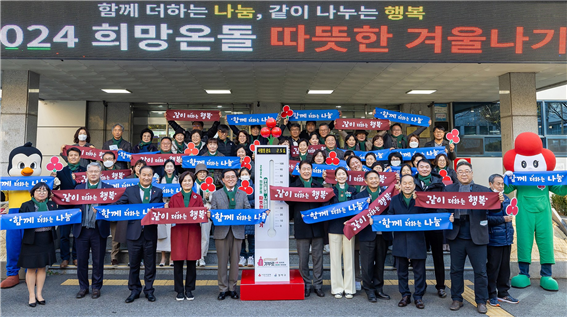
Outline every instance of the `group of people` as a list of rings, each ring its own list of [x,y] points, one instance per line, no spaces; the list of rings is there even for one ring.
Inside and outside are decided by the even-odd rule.
[[[499,302],[518,303],[508,292],[510,251],[514,233],[510,217],[502,212],[510,199],[501,194],[503,210],[460,210],[453,215],[453,230],[417,232],[373,232],[369,225],[352,239],[345,238],[343,229],[346,218],[311,224],[304,223],[301,213],[307,210],[360,198],[368,198],[369,203],[377,199],[386,188],[380,186],[380,172],[397,172],[399,195],[393,197],[387,214],[411,214],[440,211],[415,206],[414,192],[464,192],[503,191],[503,178],[499,175],[490,176],[490,189],[474,183],[472,165],[460,162],[455,172],[450,166],[456,155],[454,145],[446,140],[444,126],[434,126],[432,141],[425,143],[425,147],[443,146],[447,151],[430,160],[418,151],[406,164],[400,153],[393,152],[385,159],[378,159],[372,151],[387,149],[420,148],[419,134],[427,127],[422,127],[409,136],[403,135],[401,124],[393,123],[388,131],[361,131],[332,133],[334,122],[326,123],[306,122],[304,131],[299,124],[285,119],[280,126],[281,130],[289,129],[289,135],[278,138],[277,143],[299,149],[290,159],[298,161],[299,176],[290,175],[290,187],[332,187],[335,195],[328,203],[288,202],[293,217],[300,272],[305,284],[305,297],[313,292],[323,298],[323,254],[326,249],[331,257],[331,294],[336,298],[351,298],[362,289],[370,302],[391,299],[383,290],[386,255],[390,245],[394,256],[402,298],[397,306],[403,307],[411,303],[411,293],[408,286],[408,266],[412,266],[415,279],[414,301],[417,308],[424,309],[425,277],[425,262],[429,248],[434,260],[437,295],[446,298],[443,251],[451,250],[451,310],[457,310],[462,306],[464,286],[463,275],[465,259],[468,255],[474,270],[475,299],[479,313],[486,313],[486,303],[499,307]],[[127,188],[116,204],[142,204],[163,202],[168,207],[206,207],[210,209],[254,209],[254,196],[237,189],[244,180],[254,187],[254,153],[249,149],[254,140],[266,145],[269,141],[260,135],[260,125],[250,126],[249,132],[217,121],[205,132],[203,122],[193,122],[191,131],[184,129],[176,121],[168,121],[174,132],[173,137],[163,136],[156,145],[154,132],[148,128],[141,131],[139,143],[134,146],[123,138],[124,127],[117,123],[112,130],[112,138],[101,146],[107,151],[99,162],[83,158],[78,147],[93,147],[88,130],[82,126],[75,132],[73,146],[60,154],[68,164],[60,171],[52,173],[55,178],[54,189],[97,189],[110,187],[101,180],[101,171],[128,169],[128,163],[118,161],[112,149],[133,153],[156,152],[160,154],[183,153],[190,143],[199,151],[199,156],[223,156],[252,157],[251,168],[229,169],[211,169],[200,163],[193,169],[183,169],[170,159],[162,166],[149,166],[142,160],[132,163],[130,177],[139,179],[138,184]],[[97,204],[77,206],[82,210],[82,223],[60,227],[61,268],[76,264],[80,287],[77,298],[82,298],[89,294],[88,263],[92,252],[92,299],[101,296],[107,237],[112,236],[111,264],[118,265],[120,244],[127,244],[130,269],[128,287],[131,292],[125,302],[130,303],[139,298],[143,290],[148,301],[155,301],[153,282],[156,275],[156,252],[161,252],[160,266],[165,265],[169,253],[169,265],[174,266],[174,285],[177,300],[193,300],[197,266],[204,266],[212,230],[218,257],[218,299],[239,298],[236,288],[239,266],[254,266],[254,226],[212,226],[211,221],[199,224],[141,226],[141,220],[112,222],[96,219]],[[46,304],[42,292],[46,267],[55,264],[55,241],[57,234],[53,227],[25,229],[18,265],[27,269],[26,279],[29,291],[29,306]],[[20,212],[42,211],[70,207],[56,205],[51,199],[51,189],[43,182],[31,188],[31,200],[22,205]],[[326,171],[322,177],[313,177],[313,164],[324,164],[331,152],[349,167],[334,167],[336,184],[325,183]],[[165,184],[178,183],[182,190],[170,198],[164,198],[161,189],[153,186],[155,182]],[[364,171],[365,185],[348,185],[348,171]],[[209,176],[213,176],[216,192],[202,191],[199,185]],[[86,172],[87,181],[79,184],[75,178],[75,172]],[[446,187],[440,175],[443,169],[454,183]],[[139,275],[142,261],[145,271],[143,289]],[[326,146],[311,153],[309,146],[322,144]],[[313,263],[312,276],[309,267],[309,255]],[[234,131],[234,140],[229,139],[229,130]],[[186,263],[186,277],[183,283],[183,268]],[[362,157],[355,152],[368,152]],[[74,244],[69,243],[72,231]]]

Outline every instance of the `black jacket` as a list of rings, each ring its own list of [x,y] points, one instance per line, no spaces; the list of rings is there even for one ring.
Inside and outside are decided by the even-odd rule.
[[[427,250],[425,240],[425,235],[424,231],[399,231],[393,232],[393,243],[392,256],[414,259],[427,259]],[[390,215],[413,214],[418,214],[426,212],[424,208],[418,207],[415,206],[415,201],[412,197],[409,208],[404,201],[403,192],[391,198],[392,199],[387,214]]]
[[[192,142],[191,135],[191,130],[187,130],[182,127],[176,122],[172,120],[173,121],[168,121],[169,125],[173,128],[174,131],[182,130],[184,134],[184,142],[187,143]],[[213,127],[209,128],[205,133],[203,130],[202,138],[202,142],[206,143],[209,138],[213,138],[217,132],[219,124],[221,123],[219,121],[215,121],[212,126]]]
[[[445,139],[443,139],[442,144],[442,146],[445,146],[448,158],[452,161],[454,161],[457,157],[455,152],[450,152],[449,150],[449,146],[450,142]],[[424,147],[436,147],[435,140],[428,141],[430,142],[425,143]],[[456,150],[456,145],[455,148]]]
[[[469,210],[470,228],[470,233],[473,243],[480,245],[485,245],[489,243],[489,235],[487,215],[489,211],[487,210]],[[460,227],[459,219],[455,219],[453,225],[453,229],[444,231],[446,232],[446,238],[450,240],[455,240],[458,235]],[[473,183],[471,192],[492,192],[489,188]],[[445,192],[459,192],[460,184],[453,184],[445,187]]]
[[[343,232],[344,226],[344,222],[348,221],[353,216],[348,216],[342,218],[334,219],[329,221],[328,233],[337,234],[344,234]],[[338,189],[333,184],[333,189],[335,196],[330,200],[325,205],[330,205],[339,203],[338,194],[339,196]],[[352,200],[357,193],[356,188],[352,186],[348,186],[347,193],[347,200]],[[348,193],[350,193],[350,197],[348,197]]]
[[[136,185],[126,188],[124,193],[118,201],[114,203],[114,205],[129,204],[143,204],[142,200],[140,196],[140,187]],[[129,220],[127,227],[126,240],[136,240],[140,238],[142,231],[141,220]],[[144,227],[143,233],[146,240],[157,240],[157,225],[149,225]],[[163,202],[162,190],[152,185],[151,196],[149,203],[159,203]]]
[[[107,238],[110,234],[110,223],[105,220],[96,220],[96,221],[100,236],[103,238]],[[82,222],[80,223],[73,224],[73,237],[79,237],[81,233],[82,227]],[[88,189],[88,179],[86,182],[77,185],[74,189]],[[109,185],[101,181],[101,188],[113,188],[113,186]],[[80,205],[81,212],[84,213],[87,205]]]
[[[159,150],[156,145],[152,143],[153,144],[148,145],[147,151],[143,151],[146,152],[152,152],[159,151]],[[140,151],[142,150],[141,149],[139,144],[137,144],[133,149],[132,153],[144,153]]]
[[[455,170],[449,167],[446,167],[447,175],[448,176],[450,177],[454,185],[459,183],[456,172]],[[438,167],[434,167],[433,172],[437,174],[439,174],[440,170]]]
[[[72,172],[68,166],[65,166],[62,170],[56,173],[58,178],[61,182],[60,186],[56,189],[65,190],[70,190],[75,189],[76,184],[75,180],[73,180],[72,176]],[[78,172],[86,172],[86,168],[81,166],[80,165],[77,171]]]
[[[123,150],[123,151],[131,153],[132,152],[132,148],[131,144],[127,141],[123,139],[118,146],[118,148]],[[117,169],[128,169],[128,163],[126,162],[122,162],[118,161],[114,164],[116,165]],[[114,144],[113,143],[113,139],[115,138],[112,138],[104,143],[102,149],[105,150],[109,150],[110,145]]]
[[[395,141],[395,137],[389,133],[387,133],[383,136],[384,140],[384,147],[385,149],[394,148],[398,148],[397,146],[397,142]],[[408,141],[408,137],[404,135],[404,140],[402,141],[402,145],[401,149],[404,149],[409,147]],[[420,127],[411,134],[417,135],[421,134],[424,131],[429,127]]]
[[[33,245],[35,241],[35,228],[30,229],[24,229],[24,232],[22,240],[23,244]],[[35,205],[33,201],[29,200],[21,205],[20,210],[19,208],[19,213],[31,212],[35,212]],[[55,210],[59,208],[53,201],[48,201],[47,204],[48,210]],[[54,226],[50,228],[54,242],[57,238],[57,233]]]
[[[372,227],[373,226],[369,225],[368,226],[358,233],[358,235],[359,241],[366,242],[374,241],[376,237],[377,233],[373,231],[372,232]],[[370,197],[370,195],[367,188],[358,193],[353,199],[368,198]],[[392,236],[390,232],[382,232],[382,237],[386,240],[392,240]],[[383,215],[387,213],[387,209],[383,211]],[[381,194],[383,190],[379,187],[378,187]],[[370,205],[372,202],[371,200]]]
[[[432,177],[432,181],[430,185],[429,186],[425,186],[425,185],[418,177],[419,174],[414,175],[414,181],[416,185],[415,191],[422,192],[442,192],[445,190],[445,186],[442,181],[441,177],[437,175],[432,173],[431,175]],[[426,209],[426,212],[432,213],[434,212],[438,212],[437,209]]]
[[[324,226],[323,222],[316,223],[312,224],[306,224],[303,220],[301,213],[303,211],[314,209],[322,206],[322,203],[310,202],[287,202],[290,212],[293,211],[294,219],[294,235],[296,239],[303,239],[320,238],[324,237]],[[304,187],[303,183],[299,177],[296,181],[289,186],[291,187]],[[312,180],[311,188],[322,188],[323,186],[314,180]]]

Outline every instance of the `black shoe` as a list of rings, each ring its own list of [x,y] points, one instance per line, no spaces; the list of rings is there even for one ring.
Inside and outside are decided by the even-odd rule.
[[[40,305],[45,305],[46,303],[45,299],[41,301],[36,298],[37,303]]]
[[[411,297],[409,296],[403,296],[399,303],[398,302],[398,307],[405,307],[409,304],[411,303]]]
[[[425,306],[424,305],[423,300],[419,299],[418,299],[416,301],[415,299],[415,304],[418,309],[424,309]]]
[[[237,292],[235,291],[231,291],[227,292],[229,293],[228,295],[233,299],[239,299],[239,296]]]
[[[156,297],[152,294],[146,294],[146,298],[147,298],[149,302],[154,302],[156,301]]]
[[[139,298],[140,296],[139,292],[138,294],[132,292],[129,297],[124,301],[127,303],[132,303],[134,300]]]
[[[447,295],[444,289],[439,289],[437,292],[438,296],[441,298],[445,298]]]
[[[370,292],[372,293],[367,293],[368,302],[369,301],[373,303],[376,303],[377,302],[377,298],[374,292]]]
[[[305,289],[305,292],[304,297],[309,297],[311,293],[311,289]]]
[[[185,297],[183,293],[181,292],[177,294],[176,299],[177,301],[181,301],[185,300]]]
[[[30,303],[28,304],[30,308],[31,307],[36,307],[37,303],[38,302],[33,302],[35,303]]]
[[[376,295],[378,299],[386,300],[390,300],[390,296],[386,294],[381,291],[377,292],[376,291]]]
[[[325,295],[325,293],[320,289],[315,289],[315,292],[318,297],[324,297]]]
[[[92,292],[92,299],[96,299],[100,297],[101,295],[100,290],[98,289],[93,289]]]
[[[191,291],[186,291],[185,294],[186,301],[187,300],[191,301],[194,300],[194,296]]]
[[[226,292],[220,292],[217,298],[219,300],[224,300],[226,296]]]
[[[77,293],[76,298],[78,298],[79,299],[85,297],[89,292],[89,290],[87,289],[82,289]]]

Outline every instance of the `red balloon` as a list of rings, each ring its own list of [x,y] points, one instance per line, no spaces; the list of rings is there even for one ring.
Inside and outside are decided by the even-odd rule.
[[[275,127],[271,130],[271,134],[275,137],[277,138],[281,136],[282,134],[282,132],[280,128],[279,127]]]
[[[270,136],[270,129],[267,127],[263,127],[260,132],[261,136],[266,138]]]
[[[275,127],[277,123],[275,119],[273,118],[268,118],[266,121],[266,126],[271,129]]]

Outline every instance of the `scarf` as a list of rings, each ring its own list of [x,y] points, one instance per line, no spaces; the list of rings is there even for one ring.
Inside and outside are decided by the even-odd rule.
[[[344,202],[348,200],[346,193],[348,189],[348,185],[346,184],[343,185],[343,187],[342,189],[339,183],[338,183],[334,186],[337,188],[338,192],[338,201],[340,202]]]
[[[139,146],[140,150],[140,152],[148,152],[148,148],[151,143],[153,142],[149,141],[151,142],[145,142],[141,141],[138,146]]]
[[[402,194],[404,201],[406,204],[408,208],[410,205],[410,204],[412,197],[410,196],[409,198],[405,197],[406,196]]]
[[[227,196],[229,201],[229,209],[235,209],[236,204],[235,200],[236,188],[235,186],[232,190],[233,191],[229,191],[224,185],[223,189]]]
[[[69,163],[68,164],[69,169],[73,172],[75,172],[79,169],[80,165],[79,163],[75,164]]]
[[[166,151],[160,150],[160,154],[172,154],[172,150]]]
[[[214,155],[209,152],[211,151],[207,150],[208,156],[217,156],[218,152],[218,150],[216,151]]]
[[[335,151],[336,151],[336,147],[332,149],[328,147],[326,147],[326,151],[330,152]]]
[[[373,151],[378,150],[383,150],[384,149],[383,145],[382,147],[377,147],[373,145],[372,149]]]
[[[190,202],[192,194],[192,191],[186,192],[183,189],[181,192],[182,194],[185,207],[189,207]]]
[[[175,139],[174,142],[175,146],[176,144],[177,152],[180,153],[184,151],[186,147],[184,142],[178,143]],[[196,147],[197,149],[197,146]]]
[[[364,141],[358,141],[359,147],[361,152],[362,151],[366,151],[366,140]]]
[[[371,202],[372,202],[378,198],[380,194],[380,190],[379,186],[375,192],[373,192],[369,189],[371,188],[367,188],[368,193],[369,193],[371,198]]]
[[[112,140],[112,144],[118,146],[119,146],[119,145],[122,141],[123,140],[121,136],[120,139],[116,140],[114,137]]]
[[[418,179],[424,183],[426,187],[430,185],[432,181],[432,177],[430,173],[427,177],[426,175],[425,177],[418,174]]]
[[[356,149],[356,145],[352,147],[349,147],[348,144],[345,148],[346,150],[350,150],[355,151]]]
[[[150,202],[151,195],[151,191],[152,185],[151,185],[147,188],[143,188],[141,184],[139,184],[139,188],[144,192],[144,197],[142,203],[146,204]]]
[[[306,160],[308,153],[307,151],[305,154],[299,153],[300,162],[301,161],[302,161]]]
[[[305,188],[311,188],[312,183],[312,179],[311,178],[307,181],[306,181],[301,177],[299,177],[299,178],[303,184]]]
[[[168,184],[172,184],[172,182],[175,176],[175,174],[172,174],[172,175],[170,178],[167,174],[167,172],[164,176],[166,180],[167,185]]]
[[[36,206],[38,207],[38,211],[48,211],[47,200],[47,199],[43,202],[39,202],[34,198],[32,196],[32,200]]]
[[[459,192],[471,192],[473,183],[472,181],[471,183],[463,185],[464,184],[459,184]],[[457,209],[454,217],[457,218],[461,218],[461,216],[464,216],[469,214],[469,210],[467,209]]]
[[[405,141],[405,136],[402,134],[400,134],[400,135],[396,137],[392,135],[392,137],[396,140],[397,148],[399,149],[404,148],[403,145],[403,141]]]

